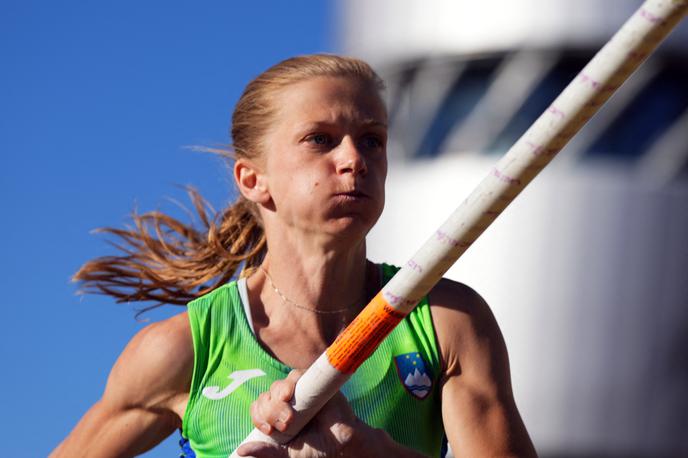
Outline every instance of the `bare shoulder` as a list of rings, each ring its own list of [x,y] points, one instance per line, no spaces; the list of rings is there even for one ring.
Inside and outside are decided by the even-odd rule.
[[[482,297],[473,289],[467,285],[447,278],[442,278],[430,292],[429,297],[431,306],[460,311],[469,315],[485,311],[487,305]]]
[[[186,311],[169,319],[146,326],[132,338],[116,362],[111,372],[102,398],[91,407],[68,436],[50,456],[56,457],[93,456],[136,456],[153,447],[179,427],[185,410],[193,365],[193,350],[191,333]]]
[[[487,303],[475,290],[464,284],[448,279],[443,279],[430,291],[429,300],[435,324],[441,331],[448,327],[450,331],[463,331],[468,332],[469,336],[488,335],[499,330],[491,310]]]
[[[136,334],[128,344],[113,367],[107,385],[103,399],[113,403],[146,407],[172,408],[178,396],[187,392],[190,384],[193,367],[193,344],[187,312],[183,312],[168,319],[148,325]]]
[[[464,284],[447,279],[442,279],[431,291],[429,295],[432,316],[445,370],[445,376],[458,375],[477,364],[481,364],[487,360],[499,366],[508,365],[506,350],[501,332],[494,316],[488,304],[476,291]]]
[[[536,456],[535,450],[516,406],[511,386],[509,363],[506,346],[497,322],[488,305],[480,295],[468,286],[449,280],[442,280],[429,294],[432,316],[439,345],[442,365],[441,388],[443,419],[447,436],[456,456]]]

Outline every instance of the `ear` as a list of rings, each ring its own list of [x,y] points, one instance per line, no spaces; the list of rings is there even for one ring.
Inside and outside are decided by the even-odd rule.
[[[243,196],[249,200],[258,204],[264,204],[270,201],[271,197],[268,191],[267,182],[267,178],[260,170],[254,162],[244,158],[236,159],[233,170],[235,181],[239,190]]]

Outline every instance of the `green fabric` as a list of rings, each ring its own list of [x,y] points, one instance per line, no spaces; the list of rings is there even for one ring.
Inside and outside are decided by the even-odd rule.
[[[270,356],[256,340],[247,322],[236,283],[232,282],[190,303],[188,308],[195,352],[194,369],[190,395],[183,422],[182,433],[188,439],[197,457],[226,458],[253,428],[249,412],[249,405],[276,380],[286,377],[290,368]],[[431,456],[439,456],[443,434],[438,386],[440,363],[429,306],[425,297],[422,302],[403,320],[341,389],[356,415],[371,426],[384,429],[397,441]],[[407,375],[394,360],[398,356],[408,364],[418,361],[432,381],[432,387],[423,400],[404,387],[403,380]],[[232,391],[230,374],[253,369],[245,381]],[[383,264],[384,282],[388,281],[398,268]],[[222,394],[231,393],[219,399],[210,399],[218,390]]]

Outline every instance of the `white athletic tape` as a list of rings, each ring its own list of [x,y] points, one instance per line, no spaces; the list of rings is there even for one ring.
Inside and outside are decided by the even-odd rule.
[[[287,433],[274,438],[282,444],[294,436],[337,391],[391,330],[441,278],[463,253],[521,191],[554,157],[680,21],[688,11],[688,0],[647,0],[596,55],[496,165],[479,185],[387,284],[376,297],[317,360],[298,381],[293,403],[297,412],[296,420]],[[252,440],[274,440],[255,430],[242,443]],[[235,452],[229,458],[239,457]]]

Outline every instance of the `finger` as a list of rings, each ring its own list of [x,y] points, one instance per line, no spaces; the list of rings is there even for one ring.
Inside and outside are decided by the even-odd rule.
[[[250,405],[250,413],[252,422],[256,428],[257,428],[262,432],[267,435],[271,434],[272,430],[272,426],[268,421],[271,397],[268,391],[260,394],[256,400]]]
[[[254,442],[248,442],[240,446],[235,452],[240,456],[251,456],[257,458],[288,458],[288,453],[287,449],[280,445],[272,444],[256,441]]]
[[[269,392],[259,394],[259,398],[250,405],[250,412],[253,424],[263,433],[269,435],[273,432],[273,428],[281,432],[286,430],[293,420],[295,412],[290,403],[277,399]]]
[[[292,380],[295,384],[301,376],[302,376],[305,371],[301,369],[294,369],[292,370],[291,370],[287,377],[288,380]]]
[[[275,421],[270,423],[281,432],[285,431],[294,419],[295,413],[291,402],[294,395],[296,384],[304,371],[297,369],[293,369],[285,379],[274,382],[271,388],[271,395],[273,400],[278,399],[283,401],[283,403],[275,406],[273,412],[276,417]]]
[[[285,379],[276,381],[271,386],[270,390],[273,397],[286,401],[290,401],[294,395],[296,383],[304,371],[298,370],[292,370]]]

